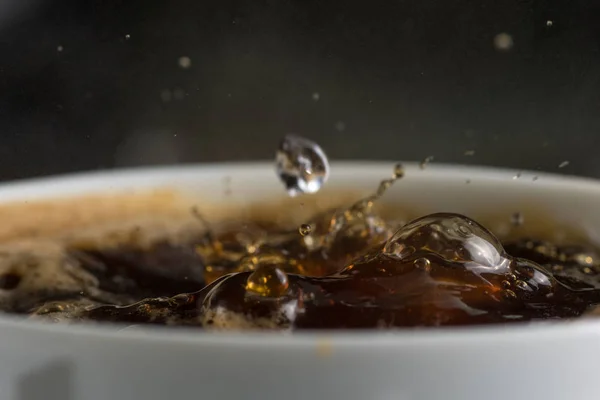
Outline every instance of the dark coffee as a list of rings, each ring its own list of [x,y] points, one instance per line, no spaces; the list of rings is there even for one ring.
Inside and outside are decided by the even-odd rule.
[[[327,249],[308,250],[303,237],[296,231],[282,231],[272,227],[255,227],[250,235],[243,228],[211,237],[203,237],[197,244],[176,248],[161,244],[146,252],[125,249],[109,252],[84,252],[73,250],[82,267],[98,278],[100,292],[119,300],[116,305],[98,305],[103,296],[85,294],[38,308],[35,314],[62,319],[114,321],[130,324],[147,323],[204,327],[293,329],[314,328],[370,328],[483,324],[579,317],[600,301],[600,268],[597,254],[584,247],[556,247],[549,243],[526,240],[505,244],[506,251],[493,235],[469,218],[452,214],[433,214],[407,224],[386,241],[382,220],[373,225],[362,221],[339,234]],[[123,304],[143,297],[148,298],[127,306]]]
[[[140,247],[132,243],[117,248],[93,249],[71,245],[51,267],[45,259],[31,255],[0,255],[9,258],[11,267],[0,278],[0,307],[7,312],[28,314],[33,318],[54,321],[108,321],[126,324],[152,324],[193,326],[206,329],[332,329],[448,326],[575,318],[590,312],[600,301],[600,256],[587,246],[558,246],[537,240],[523,240],[501,244],[495,236],[476,222],[464,216],[453,214],[432,214],[400,226],[381,217],[372,206],[391,184],[404,173],[398,166],[392,178],[382,182],[376,194],[347,207],[320,214],[298,227],[243,221],[237,224],[206,229],[199,222],[197,234],[184,243],[158,242],[149,247]]]
[[[403,167],[397,164],[391,177],[382,181],[374,194],[349,206],[322,213],[297,226],[252,221],[209,227],[198,212],[198,229],[183,242],[155,241],[149,246],[135,241],[140,232],[135,229],[121,247],[89,247],[84,243],[67,245],[34,240],[28,251],[11,250],[0,254],[0,310],[52,321],[108,321],[126,324],[152,324],[193,326],[206,329],[336,329],[466,325],[574,318],[593,311],[600,300],[600,257],[593,249],[583,246],[556,246],[551,243],[533,240],[502,243],[482,225],[462,215],[443,213],[428,215],[405,224],[386,220],[373,207],[392,184],[404,175]],[[319,162],[318,157],[289,168],[289,175],[304,180]],[[514,225],[523,225],[523,217],[518,213],[511,218]]]

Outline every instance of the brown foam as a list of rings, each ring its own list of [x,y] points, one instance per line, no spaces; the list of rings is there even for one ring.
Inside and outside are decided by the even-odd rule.
[[[271,318],[266,318],[262,317],[258,318],[253,318],[245,315],[221,308],[217,308],[216,310],[207,310],[202,316],[200,320],[203,327],[207,330],[240,330],[244,331],[253,330],[280,330],[282,317],[274,316]]]
[[[361,194],[346,192],[338,193],[334,196],[323,195],[307,196],[301,199],[288,198],[242,205],[235,201],[229,204],[209,199],[202,199],[172,188],[159,188],[143,192],[122,192],[107,194],[92,194],[60,198],[53,198],[35,201],[17,201],[0,204],[0,249],[17,241],[36,239],[56,240],[63,243],[79,245],[83,247],[109,247],[124,243],[134,243],[141,246],[159,239],[167,238],[174,241],[187,236],[190,231],[197,231],[205,228],[192,211],[196,209],[210,224],[231,220],[265,220],[285,224],[305,222],[313,213],[351,202]]]
[[[179,196],[171,190],[162,189],[144,193],[123,193],[107,195],[95,194],[81,196],[34,201],[17,201],[0,205],[0,218],[3,222],[0,228],[0,243],[16,239],[44,237],[57,237],[76,230],[80,230],[96,226],[103,226],[120,222],[146,218],[158,212],[166,217],[173,217],[182,214],[181,202]]]

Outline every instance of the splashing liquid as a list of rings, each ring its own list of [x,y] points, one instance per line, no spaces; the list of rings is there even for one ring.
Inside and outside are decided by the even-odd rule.
[[[373,194],[347,207],[318,215],[299,227],[287,228],[271,224],[255,224],[242,220],[239,225],[218,231],[212,226],[187,245],[176,247],[165,244],[142,250],[113,249],[91,251],[74,248],[53,267],[62,277],[54,291],[36,284],[36,274],[44,271],[27,259],[0,264],[0,309],[11,312],[28,313],[31,317],[55,321],[97,320],[134,324],[186,325],[207,329],[339,329],[463,325],[573,318],[586,314],[600,303],[600,255],[585,247],[557,247],[550,243],[529,240],[503,245],[493,234],[473,220],[458,214],[441,213],[424,216],[402,226],[393,225],[375,212],[374,206],[393,184],[404,176],[404,168],[398,163],[389,178],[383,180]],[[303,138],[288,136],[283,140],[277,155],[277,171],[290,195],[317,192],[327,179],[329,167],[326,157],[318,145]]]
[[[493,234],[476,222],[462,215],[445,213],[427,215],[396,229],[373,211],[373,205],[405,171],[398,164],[390,178],[382,181],[374,194],[344,209],[316,216],[310,224],[312,231],[306,235],[299,234],[298,228],[287,231],[276,226],[265,226],[247,231],[241,237],[235,230],[216,235],[211,240],[221,244],[204,247],[201,258],[220,268],[211,278],[213,282],[195,292],[149,299],[127,306],[84,306],[63,312],[55,306],[44,305],[51,313],[36,312],[37,317],[65,315],[72,319],[88,319],[124,322],[195,326],[207,329],[235,329],[262,328],[284,330],[439,326],[518,322],[577,317],[583,315],[600,302],[600,259],[594,251],[580,247],[557,247],[545,242],[525,241],[503,245]]]
[[[598,269],[596,254],[583,255],[581,250],[560,249],[551,257],[538,246],[514,243],[508,247],[517,255],[527,255],[544,265],[508,254],[500,242],[485,228],[466,217],[455,214],[434,214],[417,219],[397,230],[388,240],[373,248],[363,247],[363,254],[335,272],[316,276],[319,269],[297,263],[278,263],[283,260],[258,261],[252,269],[222,276],[200,291],[187,295],[187,300],[150,299],[127,307],[102,306],[80,313],[83,318],[141,323],[179,324],[218,328],[268,327],[273,329],[360,328],[459,325],[513,322],[577,317],[600,301],[600,293],[591,283],[593,279],[581,280],[572,273],[552,274],[547,266],[562,257],[565,269],[578,268],[583,273],[586,264]],[[307,255],[289,243],[279,250],[289,250],[288,259]],[[600,286],[600,270],[596,270],[593,276]]]

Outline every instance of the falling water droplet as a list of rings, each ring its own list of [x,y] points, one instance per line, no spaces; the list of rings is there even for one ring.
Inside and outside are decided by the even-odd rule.
[[[287,135],[282,141],[276,154],[276,172],[284,184],[289,195],[293,196],[304,193],[316,193],[328,179],[329,171],[329,164],[326,155],[319,145],[307,139],[293,135]]]
[[[399,179],[403,177],[405,173],[405,171],[403,166],[401,163],[397,163],[394,168],[394,173],[393,175],[394,179]]]
[[[299,232],[302,236],[306,236],[310,234],[312,230],[312,229],[311,225],[307,224],[301,224],[299,228]]]

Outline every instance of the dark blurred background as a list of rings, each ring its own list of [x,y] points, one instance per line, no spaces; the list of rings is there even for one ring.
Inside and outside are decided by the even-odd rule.
[[[438,162],[479,164],[600,176],[599,141],[594,141],[600,131],[600,0],[161,0],[0,0],[0,180],[121,166],[258,159],[271,159],[280,137],[290,131],[319,141],[331,158],[358,159],[420,160],[432,154]],[[561,162],[570,161],[568,166],[559,170]]]

